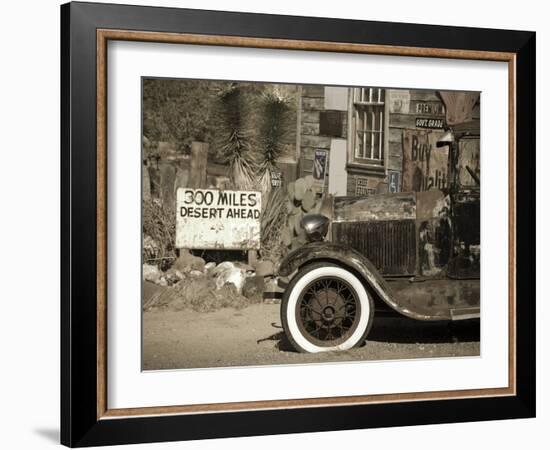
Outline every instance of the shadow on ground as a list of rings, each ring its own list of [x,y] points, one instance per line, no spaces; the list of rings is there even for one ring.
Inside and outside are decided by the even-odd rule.
[[[275,323],[270,324],[274,328],[282,330],[269,336],[261,339],[257,341],[258,344],[262,342],[271,341],[277,341],[275,345],[278,350],[285,352],[289,352],[298,353],[292,346],[288,340],[285,333],[282,329],[281,325]]]
[[[433,322],[419,321],[403,317],[389,318],[375,318],[370,332],[366,340],[371,341],[408,344],[415,343],[423,344],[438,343],[476,342],[480,340],[480,323],[479,319],[468,320],[452,322]]]
[[[367,341],[372,341],[388,343],[413,344],[429,344],[479,342],[480,338],[480,319],[467,320],[456,322],[430,322],[418,321],[402,317],[383,317],[374,319],[372,327],[367,337]],[[297,353],[290,343],[280,325],[272,323],[272,327],[282,330],[258,341],[258,343],[268,341],[276,341],[276,348],[283,352]]]

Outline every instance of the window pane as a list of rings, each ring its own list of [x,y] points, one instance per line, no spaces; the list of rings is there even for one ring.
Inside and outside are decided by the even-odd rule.
[[[376,131],[380,131],[381,129],[380,114],[379,109],[381,109],[377,107],[373,109],[371,113],[372,119],[373,124],[372,129]]]
[[[382,159],[382,149],[381,145],[383,144],[383,136],[381,133],[377,132],[372,132],[373,142],[372,148],[369,149],[369,158],[373,159],[378,160]]]
[[[375,131],[379,132],[379,131],[383,130],[384,113],[383,115],[384,105],[356,105],[356,122],[357,129],[362,131],[364,130]]]
[[[355,156],[358,158],[362,158],[363,156],[363,146],[362,133],[358,133],[360,132],[356,133],[356,142],[355,151],[356,149]]]
[[[372,147],[371,149],[371,145],[373,141],[373,137],[370,131],[365,133],[366,139],[366,148],[365,158],[372,159],[371,153]]]

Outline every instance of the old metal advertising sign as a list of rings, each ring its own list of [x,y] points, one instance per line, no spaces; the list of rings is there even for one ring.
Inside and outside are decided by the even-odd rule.
[[[442,103],[426,102],[421,102],[416,104],[416,114],[441,115],[445,115],[445,108]]]
[[[314,186],[321,191],[323,191],[325,182],[327,163],[327,158],[328,154],[327,150],[317,149],[314,154],[314,157],[312,174],[314,181]]]
[[[388,90],[387,93],[389,104],[390,113],[409,114],[410,106],[410,102],[411,98],[409,90]]]
[[[260,249],[260,240],[261,192],[253,191],[236,191],[208,189],[196,189],[178,188],[177,193],[176,236],[176,247],[192,249]]]
[[[397,171],[388,171],[388,192],[392,193],[396,193],[401,191],[401,173]]]
[[[402,192],[415,191],[425,191],[431,189],[443,189],[448,187],[448,146],[437,148],[436,143],[442,136],[444,132],[434,131],[410,130],[403,130],[403,159]]]

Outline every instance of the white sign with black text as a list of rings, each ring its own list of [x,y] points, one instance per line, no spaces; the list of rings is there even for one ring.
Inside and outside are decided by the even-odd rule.
[[[176,231],[176,247],[192,249],[260,249],[260,240],[261,192],[253,191],[236,191],[209,189],[197,189],[179,188],[177,192]]]

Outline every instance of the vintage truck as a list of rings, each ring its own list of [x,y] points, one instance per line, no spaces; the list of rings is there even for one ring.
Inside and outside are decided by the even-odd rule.
[[[289,341],[299,352],[315,352],[345,350],[361,345],[365,340],[373,322],[375,312],[391,311],[409,318],[424,321],[453,321],[480,318],[480,193],[479,170],[479,126],[466,125],[452,129],[437,143],[437,147],[448,146],[448,183],[444,188],[413,192],[388,193],[361,197],[328,197],[322,213],[303,216],[302,225],[309,242],[291,253],[281,262],[278,272],[280,285],[284,290],[281,306],[281,320]],[[477,159],[477,167],[470,166]]]

